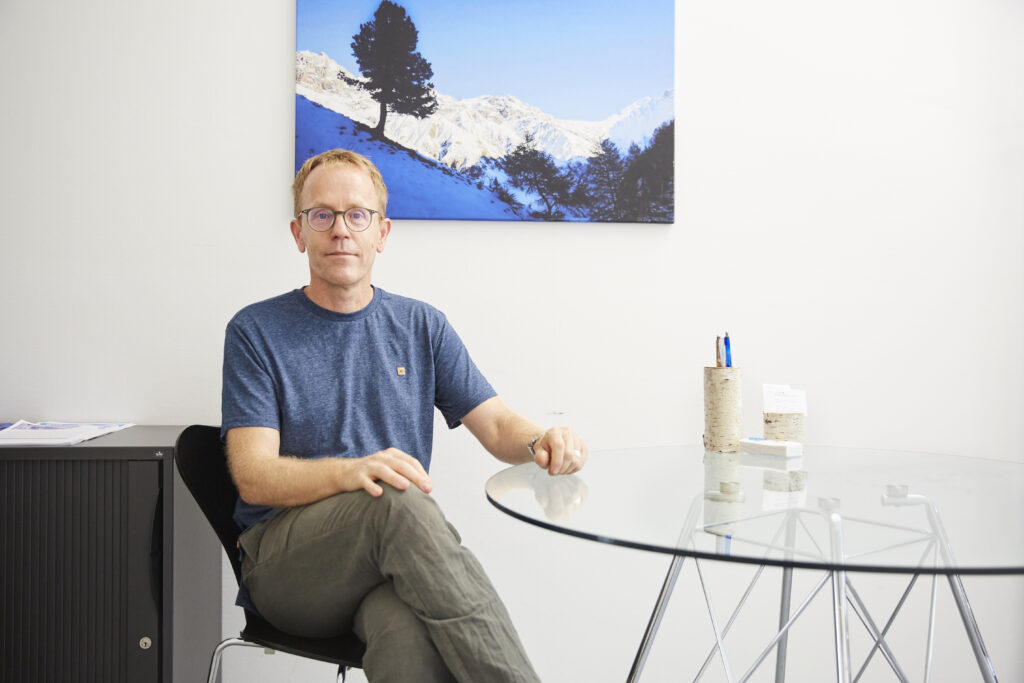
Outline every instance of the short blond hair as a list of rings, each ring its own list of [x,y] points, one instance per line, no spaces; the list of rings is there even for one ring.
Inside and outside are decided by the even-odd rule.
[[[294,208],[294,216],[298,217],[301,209],[300,204],[300,197],[307,178],[314,169],[320,166],[351,165],[361,169],[367,173],[370,178],[378,197],[379,205],[376,209],[386,216],[386,207],[388,196],[388,192],[381,173],[373,163],[366,157],[353,151],[341,149],[332,149],[321,153],[306,160],[299,170],[292,185]]]

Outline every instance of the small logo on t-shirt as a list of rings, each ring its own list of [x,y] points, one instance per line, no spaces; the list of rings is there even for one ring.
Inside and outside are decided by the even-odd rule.
[[[405,376],[406,374],[406,368],[403,366],[398,366],[396,370],[398,376]]]

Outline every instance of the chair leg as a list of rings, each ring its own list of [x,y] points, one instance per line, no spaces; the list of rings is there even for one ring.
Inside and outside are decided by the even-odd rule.
[[[273,655],[274,651],[255,643],[249,642],[239,638],[230,638],[221,642],[215,649],[212,656],[207,683],[216,683],[220,669],[223,653],[228,647],[237,646],[261,648]],[[344,665],[339,665],[337,676],[337,680],[344,683],[349,667]]]
[[[218,675],[220,671],[221,661],[224,650],[232,646],[257,647],[262,648],[263,646],[243,640],[239,638],[230,638],[221,642],[215,649],[212,656],[207,683],[217,683]]]

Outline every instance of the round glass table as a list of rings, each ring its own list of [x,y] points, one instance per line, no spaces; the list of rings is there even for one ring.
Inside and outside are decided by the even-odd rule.
[[[836,658],[836,679],[842,683],[856,679],[851,668],[847,610],[852,606],[875,640],[869,658],[877,653],[887,660],[897,680],[908,680],[886,642],[885,631],[874,622],[848,578],[852,571],[944,576],[949,585],[984,681],[997,681],[961,581],[961,575],[1024,574],[1024,462],[895,451],[810,446],[798,457],[705,451],[700,445],[593,451],[585,468],[575,475],[552,477],[532,463],[511,467],[491,477],[486,484],[487,497],[499,510],[528,523],[571,536],[673,556],[672,562],[627,680],[638,680],[685,558],[781,567],[784,576],[778,632],[747,672],[748,676],[775,649],[777,682],[784,680],[787,632],[807,602],[791,610],[790,579],[793,569],[826,570],[819,590],[831,584]],[[719,654],[730,624],[719,625],[712,620]],[[933,590],[927,657],[930,663],[935,598]]]

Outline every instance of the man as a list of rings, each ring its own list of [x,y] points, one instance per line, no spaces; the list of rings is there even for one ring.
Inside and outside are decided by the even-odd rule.
[[[229,322],[225,344],[222,424],[231,472],[241,494],[234,515],[242,528],[243,584],[238,603],[257,612],[281,630],[303,636],[330,637],[351,628],[367,645],[363,666],[370,681],[534,681],[538,680],[502,603],[483,570],[429,496],[433,414],[436,406],[452,429],[462,423],[497,459],[514,465],[532,459],[554,476],[578,471],[587,459],[587,445],[571,429],[543,429],[509,409],[484,379],[443,314],[423,303],[388,293],[370,283],[374,260],[384,249],[392,227],[386,215],[387,190],[378,170],[362,155],[334,149],[305,161],[293,184],[295,209],[290,228],[298,249],[309,257],[310,285],[243,309]]]

